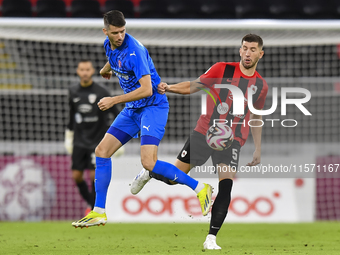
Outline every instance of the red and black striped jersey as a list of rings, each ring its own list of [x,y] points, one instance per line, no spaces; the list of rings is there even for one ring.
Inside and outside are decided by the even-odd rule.
[[[253,76],[247,76],[240,71],[239,62],[218,62],[208,69],[204,74],[200,76],[200,81],[213,90],[219,95],[219,99],[216,93],[211,93],[212,97],[207,97],[207,102],[206,115],[201,115],[194,130],[204,135],[205,135],[210,126],[214,125],[214,120],[219,119],[225,119],[234,132],[234,139],[240,142],[241,146],[243,146],[247,139],[249,132],[249,127],[248,123],[250,116],[250,112],[247,101],[248,95],[248,88],[251,88],[253,96],[253,104],[256,109],[263,109],[268,89],[268,86],[266,82],[256,70]],[[217,88],[213,89],[213,84],[230,84],[238,87],[243,92],[244,98],[244,115],[233,115],[233,96],[230,90]],[[233,123],[232,126],[229,124]]]

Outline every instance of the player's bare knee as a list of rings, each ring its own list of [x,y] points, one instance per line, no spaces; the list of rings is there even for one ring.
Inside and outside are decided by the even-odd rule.
[[[77,171],[73,171],[72,176],[75,182],[77,183],[81,183],[83,181],[83,177],[81,172]]]
[[[111,157],[111,155],[108,155],[108,153],[106,149],[102,146],[100,145],[102,144],[100,144],[96,147],[95,152],[96,157],[107,158]]]

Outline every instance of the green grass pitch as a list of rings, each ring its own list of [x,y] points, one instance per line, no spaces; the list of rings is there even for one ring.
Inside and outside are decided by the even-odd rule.
[[[0,254],[65,254],[69,255],[74,254],[174,254],[182,255],[195,254],[305,254],[340,254],[340,222],[322,222],[299,224],[224,224],[217,238],[217,242],[223,250],[203,250],[203,245],[208,229],[208,224],[184,224],[180,223],[166,224],[108,224],[104,226],[79,229],[74,229],[69,222],[59,222],[0,222]]]

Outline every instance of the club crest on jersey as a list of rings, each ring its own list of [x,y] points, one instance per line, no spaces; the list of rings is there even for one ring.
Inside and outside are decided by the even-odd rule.
[[[88,99],[91,104],[95,103],[96,99],[97,99],[97,95],[95,94],[89,94],[88,97]]]
[[[256,94],[257,90],[257,86],[255,86],[254,84],[250,86],[252,93],[252,95]]]
[[[122,64],[121,61],[121,60],[118,60],[118,65],[120,69]]]
[[[226,102],[222,102],[222,104],[219,104],[217,107],[217,112],[222,115],[226,114],[229,110],[229,106]]]

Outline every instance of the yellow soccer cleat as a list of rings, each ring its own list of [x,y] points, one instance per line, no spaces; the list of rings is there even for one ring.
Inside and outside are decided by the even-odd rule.
[[[197,194],[197,199],[198,197],[201,207],[203,216],[206,216],[209,212],[212,205],[212,195],[213,191],[211,186],[209,184],[205,184],[204,182],[205,187]]]
[[[107,221],[107,218],[106,213],[100,214],[93,211],[90,212],[90,213],[83,218],[78,221],[73,222],[72,224],[75,228],[79,227],[83,228],[84,227],[89,228],[87,227],[94,226],[105,225]]]

